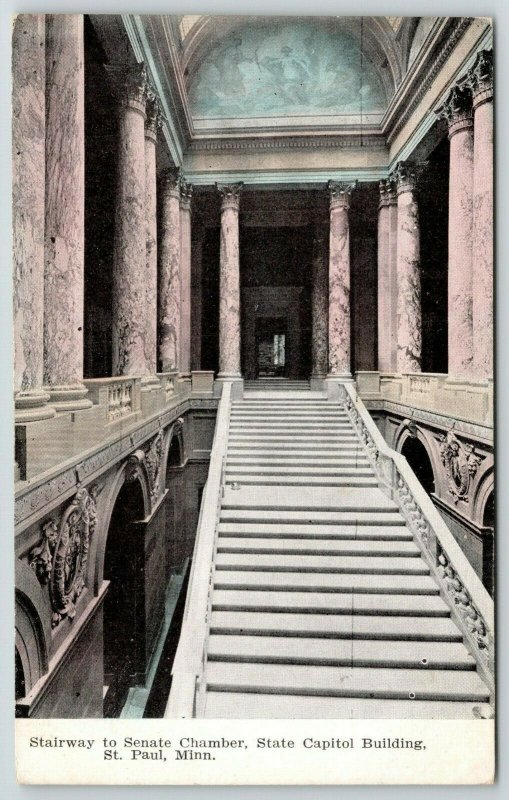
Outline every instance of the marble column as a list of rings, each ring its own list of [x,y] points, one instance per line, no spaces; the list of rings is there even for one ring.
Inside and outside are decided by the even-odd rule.
[[[84,51],[83,16],[78,14],[55,14],[46,17],[46,163],[44,309],[44,381],[56,411],[73,411],[89,407],[91,403],[86,397],[87,391],[83,383],[84,259]]]
[[[417,171],[409,162],[400,162],[396,171],[398,200],[397,267],[398,296],[397,309],[398,324],[397,329],[397,372],[420,372],[421,366],[422,327],[420,264],[420,239],[418,209],[416,194]]]
[[[472,208],[474,136],[471,92],[468,88],[453,87],[439,113],[446,119],[449,127],[450,153],[449,182],[448,259],[448,372],[450,376],[469,376],[472,371],[473,341],[472,316]]]
[[[347,380],[351,379],[351,365],[350,276],[349,212],[351,192],[355,185],[329,181],[330,201],[329,275],[329,373],[328,378]]]
[[[312,378],[320,380],[326,378],[328,365],[328,322],[329,286],[328,263],[327,232],[327,226],[316,222],[314,230],[312,276],[312,295],[311,299],[312,313]]]
[[[118,103],[119,123],[118,172],[115,217],[114,257],[113,262],[112,337],[113,375],[118,376],[125,375],[144,377],[148,374],[145,353],[147,248],[146,241],[145,182],[145,119],[147,84],[145,69],[143,63],[130,67],[109,67],[108,69]]]
[[[202,269],[203,243],[206,231],[202,224],[197,223],[196,218],[194,218],[192,228],[192,244],[191,267],[192,272],[191,287],[191,304],[192,314],[191,337],[191,369],[197,371],[201,370],[201,350],[202,328],[202,305],[203,301],[202,280]]]
[[[164,171],[161,178],[161,216],[160,257],[159,314],[159,358],[163,372],[175,371],[179,370],[180,348],[181,313],[180,256],[180,196],[181,176],[178,170],[171,168]]]
[[[181,330],[180,363],[180,373],[183,378],[190,378],[191,370],[191,206],[193,186],[182,180],[180,206],[180,249],[181,306]]]
[[[145,310],[145,335],[144,333],[146,375],[142,380],[145,389],[154,388],[159,388],[160,384],[156,375],[157,369],[157,336],[158,314],[157,310],[158,284],[157,231],[157,190],[156,167],[156,148],[158,131],[161,127],[162,119],[159,103],[153,92],[149,92],[146,105],[145,136],[145,200],[146,234]]]
[[[481,51],[468,75],[468,81],[473,93],[474,125],[473,221],[473,360],[473,375],[477,378],[487,379],[493,377],[493,222],[493,57],[492,51]]]
[[[383,372],[393,372],[396,367],[397,291],[396,268],[397,216],[397,196],[395,184],[392,179],[380,181],[380,195],[378,225],[378,250],[377,259],[378,279],[377,283],[378,289],[378,371]]]
[[[18,14],[13,25],[12,54],[12,185],[13,269],[13,310],[15,362],[14,368],[15,422],[25,422],[44,419],[54,416],[55,410],[46,404],[50,395],[43,390],[44,256],[45,176],[45,16],[41,14]]]
[[[219,371],[218,378],[226,380],[237,379],[241,378],[240,355],[240,276],[239,253],[239,216],[240,194],[242,187],[241,183],[216,186],[221,195],[220,269]]]

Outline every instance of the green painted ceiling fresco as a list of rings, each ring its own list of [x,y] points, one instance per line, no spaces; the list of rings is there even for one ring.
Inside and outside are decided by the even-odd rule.
[[[189,94],[193,116],[200,118],[220,118],[295,115],[351,115],[380,113],[386,108],[386,98],[380,79],[353,36],[338,29],[333,22],[302,21],[282,22],[275,20],[272,24],[250,24],[236,30],[211,50],[198,69],[191,84]]]

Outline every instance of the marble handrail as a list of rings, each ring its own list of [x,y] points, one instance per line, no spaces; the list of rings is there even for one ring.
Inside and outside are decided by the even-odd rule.
[[[169,718],[187,718],[195,716],[195,705],[203,670],[210,616],[211,582],[212,565],[220,511],[225,464],[225,459],[231,404],[231,383],[224,382],[218,412],[207,481],[204,489],[197,531],[181,634],[172,670],[172,686],[165,714]]]
[[[464,635],[465,641],[489,685],[493,688],[494,660],[493,644],[494,624],[494,603],[436,508],[409,466],[405,457],[389,448],[353,385],[344,383],[341,387],[346,409],[362,441],[382,487],[398,505],[421,549],[440,587],[442,596],[451,609],[451,615]]]

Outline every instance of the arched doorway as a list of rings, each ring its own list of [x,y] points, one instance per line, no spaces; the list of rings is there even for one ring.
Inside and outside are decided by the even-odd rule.
[[[144,550],[143,528],[137,524],[144,516],[143,494],[139,480],[123,484],[115,503],[109,528],[105,556],[104,579],[110,582],[104,605],[103,639],[104,645],[104,690],[103,717],[118,717],[123,707],[130,687],[144,682],[145,658]]]
[[[26,683],[24,670],[21,658],[18,650],[16,646],[15,651],[15,699],[18,700],[24,697],[26,693]]]
[[[424,489],[430,495],[435,492],[435,483],[432,465],[426,449],[422,442],[417,438],[408,437],[403,445],[402,452]]]

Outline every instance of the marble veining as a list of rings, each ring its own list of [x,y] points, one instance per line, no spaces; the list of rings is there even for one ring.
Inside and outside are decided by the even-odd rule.
[[[239,263],[239,205],[241,184],[223,186],[218,188],[222,196],[221,213],[220,252],[220,321],[219,344],[220,354],[219,375],[224,377],[229,376],[240,376],[240,286]]]
[[[421,311],[420,253],[418,206],[412,189],[405,186],[399,188],[398,202],[397,276],[398,280],[398,307],[397,368],[399,372],[419,372],[421,367],[422,324]]]
[[[311,303],[312,307],[312,376],[317,377],[323,377],[327,374],[328,344],[328,270],[327,247],[327,233],[326,226],[316,224],[313,248],[313,279]]]
[[[179,356],[181,317],[180,252],[180,175],[172,169],[164,174],[161,185],[161,199],[162,203],[161,220],[160,261],[160,302],[159,307],[160,311],[159,334],[160,357],[163,372],[178,370],[179,366]]]

